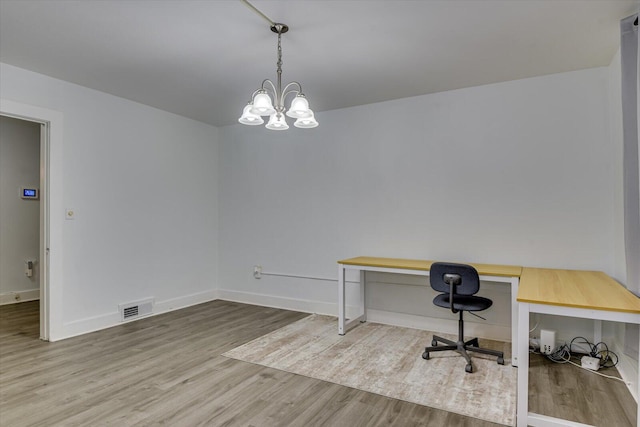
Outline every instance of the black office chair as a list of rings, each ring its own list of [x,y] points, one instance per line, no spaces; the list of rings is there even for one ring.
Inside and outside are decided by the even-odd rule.
[[[428,361],[430,352],[453,350],[461,354],[468,361],[464,371],[471,373],[473,369],[468,351],[470,351],[497,356],[497,364],[505,365],[503,352],[480,348],[477,337],[464,342],[464,334],[463,311],[472,312],[486,310],[492,305],[492,300],[474,295],[479,291],[479,275],[475,268],[469,265],[449,263],[435,262],[430,269],[430,284],[433,289],[442,293],[436,296],[432,302],[436,305],[444,308],[448,308],[454,313],[459,313],[459,330],[457,343],[434,335],[430,347],[426,347],[422,357]],[[444,343],[444,346],[438,346],[438,342]]]

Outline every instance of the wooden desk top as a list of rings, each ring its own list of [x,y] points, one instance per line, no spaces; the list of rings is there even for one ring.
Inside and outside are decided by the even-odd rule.
[[[567,270],[532,268],[524,267],[521,274],[517,297],[517,302],[523,302],[600,310],[635,313],[640,313],[640,299],[603,272],[595,271]]]
[[[424,260],[401,259],[395,258],[386,258],[362,256],[338,261],[339,264],[350,265],[356,265],[374,267],[403,269],[429,271],[432,263],[436,261]],[[467,263],[474,267],[480,275],[508,277],[520,277],[523,268],[519,266],[501,265],[485,264]]]

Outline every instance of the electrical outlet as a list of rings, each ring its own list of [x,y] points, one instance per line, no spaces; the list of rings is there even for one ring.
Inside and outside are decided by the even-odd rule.
[[[551,354],[556,347],[556,332],[552,330],[548,330],[542,329],[540,332],[540,352],[543,354]]]
[[[262,266],[258,265],[256,265],[254,266],[253,275],[255,279],[261,279],[262,273]]]

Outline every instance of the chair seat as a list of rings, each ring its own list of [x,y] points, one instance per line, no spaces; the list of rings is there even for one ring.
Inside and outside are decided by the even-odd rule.
[[[483,297],[472,295],[455,295],[453,307],[455,310],[474,311],[482,311],[492,306],[492,300]],[[438,306],[445,308],[450,308],[449,294],[441,294],[434,297],[433,303]]]

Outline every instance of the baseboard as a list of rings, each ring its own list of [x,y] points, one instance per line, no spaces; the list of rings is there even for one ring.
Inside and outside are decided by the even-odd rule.
[[[62,333],[58,336],[50,337],[50,341],[56,341],[120,325],[122,324],[119,311],[117,309],[113,312],[77,320],[63,324]],[[138,318],[130,321],[136,321],[146,317],[149,317],[218,299],[218,295],[216,290],[203,292],[180,297],[155,303],[153,311],[150,315]]]
[[[207,302],[214,300],[219,299],[217,290],[212,290],[204,292],[180,297],[168,300],[156,302],[154,308],[154,315],[172,311]]]
[[[403,327],[432,331],[442,333],[458,335],[458,320],[429,317],[400,313],[369,309],[367,312],[367,320],[369,321]],[[507,326],[469,321],[465,316],[464,328],[465,336],[482,338],[506,342],[511,342],[511,327]]]
[[[12,304],[17,303],[36,300],[40,299],[40,289],[32,289],[30,290],[20,291],[16,291],[0,294],[0,305]]]
[[[337,316],[337,303],[331,303],[297,299],[229,290],[218,290],[218,298],[224,300],[296,311],[334,316]],[[458,320],[443,319],[385,311],[368,309],[367,316],[368,321],[398,326],[454,334],[458,333]],[[511,331],[510,326],[465,322],[465,333],[471,335],[482,338],[511,342]],[[347,317],[355,317],[358,308],[353,306],[347,306]]]
[[[219,299],[236,302],[295,311],[318,314],[336,316],[337,312],[337,304],[308,300],[297,299],[268,295],[221,289],[217,291]],[[355,313],[355,306],[353,310]]]

